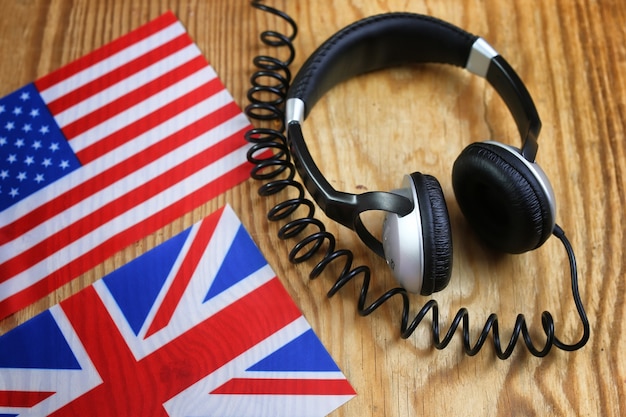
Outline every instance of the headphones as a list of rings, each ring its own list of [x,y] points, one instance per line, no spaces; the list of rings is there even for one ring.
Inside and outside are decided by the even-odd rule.
[[[521,137],[521,147],[517,148],[494,141],[474,143],[463,150],[453,165],[452,182],[455,196],[462,213],[480,238],[490,247],[513,254],[523,253],[540,247],[555,229],[555,196],[547,177],[535,160],[541,123],[533,101],[522,81],[508,63],[485,40],[448,23],[432,17],[408,13],[389,13],[366,18],[343,29],[327,40],[310,56],[296,76],[289,90],[285,110],[288,143],[297,169],[309,193],[328,217],[353,230],[372,251],[386,260],[398,282],[408,291],[427,295],[445,288],[450,280],[452,264],[452,239],[447,208],[440,184],[434,177],[417,172],[405,176],[400,189],[387,192],[378,191],[355,194],[335,190],[324,177],[314,161],[305,143],[301,126],[315,104],[323,94],[342,81],[367,72],[414,63],[440,63],[462,67],[486,79],[503,99],[514,119]],[[362,224],[361,213],[372,210],[386,211],[381,242]]]

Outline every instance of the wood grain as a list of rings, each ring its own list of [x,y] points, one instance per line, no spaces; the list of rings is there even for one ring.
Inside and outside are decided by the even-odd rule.
[[[330,270],[313,282],[307,278],[312,264],[291,265],[285,256],[291,244],[275,237],[279,225],[266,222],[264,212],[281,198],[260,199],[255,192],[259,184],[251,180],[125,250],[34,305],[0,322],[0,332],[5,332],[84,287],[229,201],[311,324],[356,389],[358,396],[332,414],[338,416],[478,415],[483,416],[540,415],[579,416],[618,416],[626,414],[626,361],[622,352],[626,339],[624,225],[626,150],[626,3],[620,0],[590,1],[402,0],[289,2],[280,0],[271,3],[288,12],[300,24],[294,72],[321,41],[352,21],[376,13],[403,10],[434,15],[486,38],[519,73],[533,96],[544,124],[538,159],[556,191],[558,220],[575,246],[580,271],[581,291],[593,330],[588,346],[573,354],[554,350],[546,359],[533,358],[519,346],[510,360],[499,361],[489,344],[474,358],[463,354],[459,334],[445,351],[434,351],[427,326],[421,326],[407,341],[399,338],[400,304],[393,301],[365,319],[356,315],[357,286],[350,284],[330,300],[325,295],[334,278]],[[309,146],[331,184],[344,191],[387,190],[397,187],[405,174],[416,170],[436,176],[441,182],[450,211],[454,243],[454,270],[450,287],[433,297],[441,304],[441,323],[448,323],[462,305],[470,310],[473,338],[491,312],[498,312],[504,337],[508,336],[517,313],[525,314],[537,342],[542,341],[541,314],[546,309],[554,314],[558,337],[567,342],[579,339],[581,332],[569,290],[567,263],[562,247],[552,238],[541,249],[519,256],[497,255],[481,245],[466,225],[454,200],[449,175],[457,154],[471,142],[490,138],[514,145],[518,142],[515,126],[502,101],[484,81],[453,68],[429,65],[396,69],[355,78],[333,89],[317,105],[304,127]],[[246,106],[252,57],[264,51],[257,34],[267,28],[287,29],[280,21],[252,9],[247,2],[184,0],[97,1],[26,0],[4,2],[0,33],[0,94],[4,95],[110,41],[170,9],[179,17],[242,108]],[[337,235],[339,246],[355,251],[355,262],[368,264],[373,270],[372,290],[376,294],[395,285],[383,261],[371,256],[352,232],[326,221],[329,230]],[[416,295],[410,299],[414,310],[427,300]]]

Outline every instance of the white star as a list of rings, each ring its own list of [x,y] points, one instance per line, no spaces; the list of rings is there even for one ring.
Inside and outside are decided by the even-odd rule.
[[[50,158],[45,158],[42,163],[42,164],[44,167],[48,167],[53,164],[52,163]]]
[[[17,188],[12,188],[9,194],[14,198],[18,196],[19,194],[19,192]]]
[[[54,152],[60,149],[59,144],[57,142],[53,142],[50,146],[49,149],[53,152]]]
[[[18,138],[14,144],[15,147],[20,148],[24,146],[25,145],[24,140],[23,138]]]
[[[7,137],[0,137],[0,146],[6,145],[8,142],[6,138]]]
[[[41,141],[37,140],[36,141],[35,140],[31,146],[36,150],[40,149],[42,146]]]
[[[5,107],[4,105],[0,105],[0,114],[4,113],[5,111]]]
[[[49,133],[49,127],[47,125],[45,125],[43,126],[39,129],[39,131],[42,135],[43,134]]]
[[[25,172],[20,172],[17,176],[16,178],[20,181],[22,181],[28,178],[27,177],[27,176]]]
[[[44,181],[45,180],[43,174],[37,174],[34,180],[35,181],[38,183],[40,183]]]
[[[29,112],[31,113],[29,113],[31,117],[35,117],[39,116],[40,113],[39,110],[40,109],[34,108]]]
[[[21,96],[20,94],[20,99],[23,101],[29,100],[30,96],[28,92],[22,92]]]
[[[62,160],[60,164],[59,163],[59,167],[63,169],[67,169],[69,166],[69,162],[66,160]]]
[[[22,108],[20,107],[15,107],[12,113],[17,116],[21,114],[22,114]]]
[[[34,159],[33,156],[27,156],[24,162],[28,167],[34,163]]]
[[[30,124],[25,124],[22,128],[23,131],[25,132],[29,132],[33,129],[32,128]]]
[[[2,179],[6,179],[9,175],[7,170],[3,170],[1,171],[0,172],[0,178]]]
[[[15,154],[10,154],[7,159],[7,160],[9,163],[13,163],[17,161],[17,158]]]
[[[9,130],[9,131],[13,130],[15,126],[14,123],[15,122],[7,122],[5,126],[5,129]]]

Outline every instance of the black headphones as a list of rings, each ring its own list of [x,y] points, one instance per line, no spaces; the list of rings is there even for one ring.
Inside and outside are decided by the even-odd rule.
[[[319,98],[335,85],[351,77],[371,71],[413,63],[442,63],[462,67],[486,79],[495,89],[509,108],[520,134],[522,145],[518,148],[492,141],[471,144],[460,155],[453,166],[452,183],[457,201],[464,215],[479,236],[492,248],[510,253],[520,253],[539,248],[552,233],[555,226],[555,197],[545,173],[535,162],[541,122],[530,94],[514,70],[485,40],[448,23],[431,17],[407,13],[391,13],[366,18],[343,29],[320,46],[305,63],[293,81],[286,104],[287,137],[297,169],[311,195],[328,217],[354,230],[368,247],[386,260],[400,284],[409,291],[427,295],[444,288],[450,280],[452,261],[452,242],[448,212],[441,187],[434,177],[416,172],[405,177],[400,190],[354,194],[335,190],[324,177],[313,160],[304,140],[301,125]],[[373,236],[363,224],[360,214],[370,210],[381,210],[387,212],[383,227],[382,242]]]

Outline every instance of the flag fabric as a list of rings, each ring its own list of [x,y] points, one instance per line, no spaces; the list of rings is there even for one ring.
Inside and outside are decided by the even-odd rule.
[[[296,306],[230,207],[226,206],[195,225],[151,250],[64,301],[0,337],[0,416],[157,416],[239,417],[324,416],[354,396],[354,391]]]
[[[0,99],[0,319],[23,308],[97,265],[118,251],[164,226],[247,178],[249,170],[246,160],[247,145],[242,136],[250,124],[174,14],[168,12],[136,30]]]

